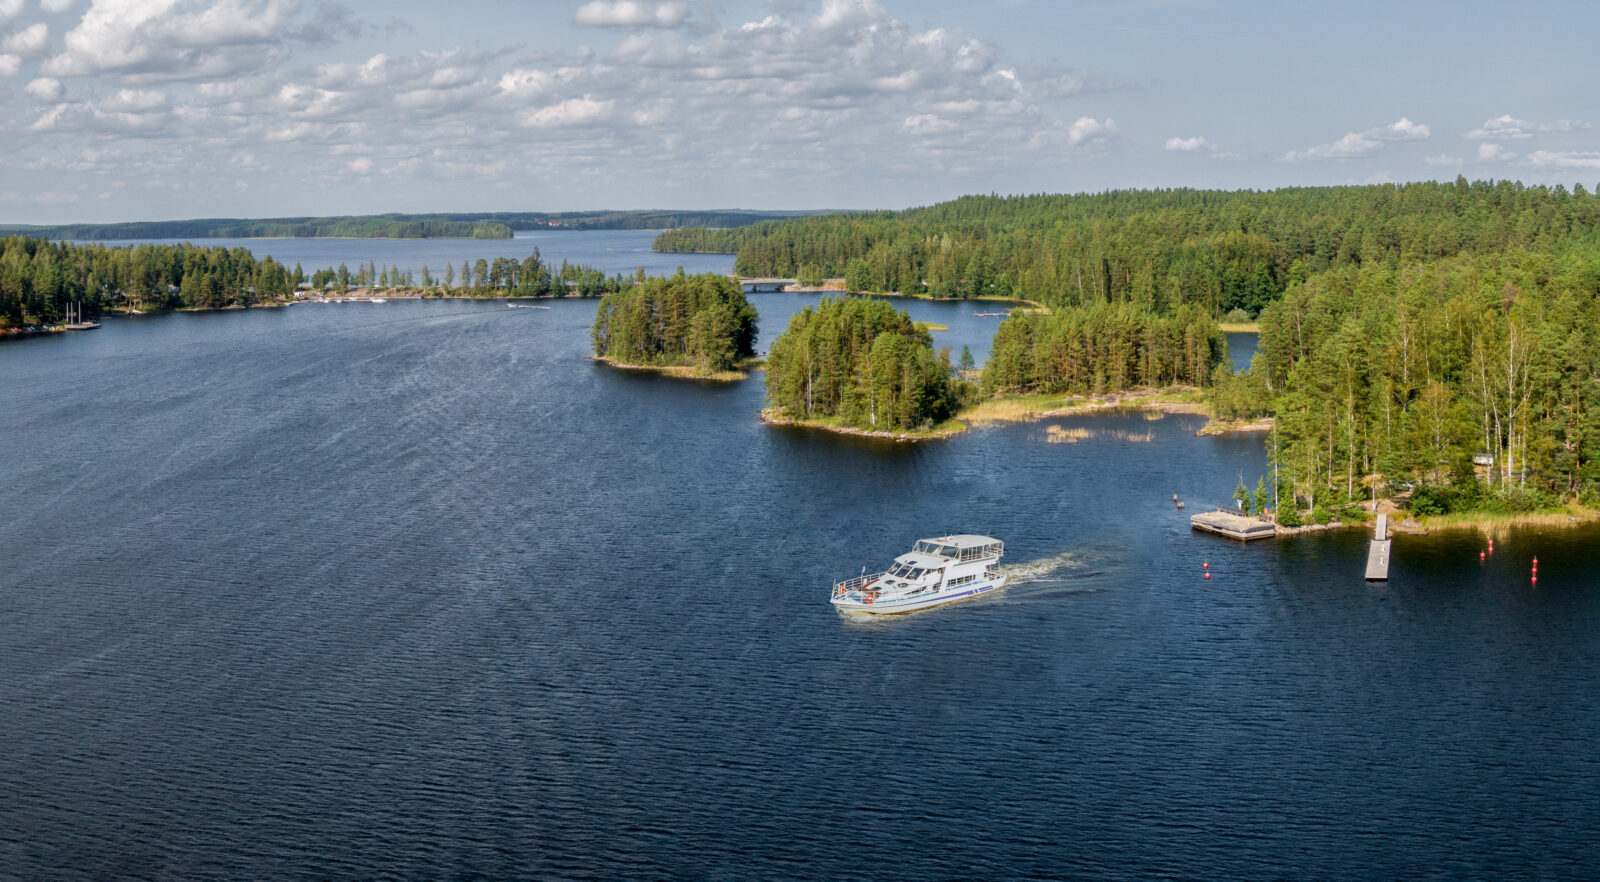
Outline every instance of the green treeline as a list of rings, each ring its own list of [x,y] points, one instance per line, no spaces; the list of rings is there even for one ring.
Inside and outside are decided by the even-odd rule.
[[[0,238],[0,327],[15,327],[60,322],[69,303],[79,304],[85,316],[95,316],[109,309],[217,308],[283,301],[295,289],[292,274],[272,259],[257,260],[245,249],[202,248],[186,244],[113,248],[97,245],[75,245],[25,237]]]
[[[984,391],[1007,393],[1108,393],[1141,386],[1208,385],[1227,354],[1226,338],[1208,311],[1181,305],[1171,317],[1158,315],[1129,304],[1099,304],[1044,314],[1016,311],[1000,324],[983,375]]]
[[[394,266],[383,268],[374,263],[359,264],[353,272],[346,264],[314,271],[309,278],[310,288],[319,291],[374,287],[385,289],[431,289],[441,296],[497,298],[502,297],[596,297],[621,290],[644,279],[642,268],[632,278],[617,274],[609,277],[601,270],[564,261],[557,267],[543,261],[539,249],[535,247],[529,256],[520,260],[505,258],[464,260],[459,269],[449,263],[437,274],[425,264],[420,274]]]
[[[687,226],[729,228],[763,221],[809,215],[817,212],[628,210],[572,212],[496,212],[429,214],[390,213],[381,215],[252,219],[221,218],[103,224],[27,225],[0,225],[0,235],[19,234],[80,241],[140,239],[253,238],[281,237],[372,238],[466,238],[511,239],[515,229],[547,228],[570,230],[617,229],[621,230],[668,229]]]
[[[786,331],[772,343],[767,362],[766,390],[770,404],[788,419],[837,420],[849,426],[879,430],[923,429],[949,419],[958,408],[959,382],[952,382],[948,354],[935,355],[928,332],[917,330],[908,314],[877,298],[823,298],[816,309],[807,307],[793,317]]]
[[[753,356],[757,329],[757,314],[734,279],[716,274],[685,275],[681,270],[672,277],[647,279],[601,299],[591,334],[595,354],[621,364],[656,366],[692,366],[703,372],[732,371],[741,359]]]
[[[1298,498],[1300,508],[1334,510],[1352,501],[1414,488],[1411,509],[1421,513],[1475,510],[1527,511],[1564,499],[1600,502],[1600,296],[1600,252],[1589,246],[1459,256],[1393,267],[1383,263],[1338,268],[1299,285],[1262,315],[1260,348],[1249,374],[1226,379],[1217,390],[1217,406],[1227,416],[1269,411],[1277,417],[1271,448],[1279,470],[1280,496]]]
[[[844,277],[850,289],[950,297],[1012,296],[1058,306],[1127,302],[1165,313],[1186,302],[1220,315],[1236,309],[1253,316],[1293,284],[1341,267],[1381,264],[1391,268],[1463,254],[1488,254],[1509,248],[1540,249],[1573,237],[1595,243],[1600,221],[1600,200],[1580,186],[1570,190],[1502,181],[1469,183],[1459,176],[1455,182],[1238,191],[1165,190],[1109,192],[1091,195],[971,196],[929,207],[897,212],[845,213],[761,223],[733,230],[668,230],[657,239],[658,250],[738,251],[736,270],[741,276]]]
[[[302,237],[307,238],[457,238],[510,239],[513,235],[511,227],[499,222],[455,219],[449,216],[419,215],[384,215],[378,216],[258,219],[200,219],[176,221],[0,227],[0,235],[20,234],[79,241],[137,239],[254,238]]]

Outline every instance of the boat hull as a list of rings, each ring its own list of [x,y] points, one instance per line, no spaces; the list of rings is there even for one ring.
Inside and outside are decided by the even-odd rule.
[[[1005,586],[1007,580],[1003,576],[996,579],[974,583],[949,591],[926,595],[918,595],[896,598],[882,598],[869,603],[850,593],[841,593],[832,598],[833,605],[842,612],[871,615],[892,615],[918,611],[991,593]]]

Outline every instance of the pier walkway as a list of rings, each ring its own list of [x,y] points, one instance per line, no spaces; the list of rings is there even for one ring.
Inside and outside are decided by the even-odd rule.
[[[1379,514],[1375,528],[1374,538],[1370,544],[1365,577],[1367,581],[1387,581],[1392,540],[1388,532],[1388,514]]]

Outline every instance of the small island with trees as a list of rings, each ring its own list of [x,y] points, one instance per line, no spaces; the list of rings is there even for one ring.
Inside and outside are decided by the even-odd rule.
[[[592,330],[594,358],[617,368],[656,371],[670,376],[715,380],[744,380],[754,356],[757,312],[747,301],[736,279],[715,274],[686,275],[681,271],[670,277],[645,279],[601,298]]]
[[[971,384],[956,378],[947,353],[935,354],[929,332],[916,327],[907,313],[878,298],[823,298],[815,309],[807,307],[793,317],[787,329],[773,343],[767,359],[766,390],[771,407],[763,414],[769,422],[905,439],[947,436],[964,428],[951,420],[965,398],[971,399]]]

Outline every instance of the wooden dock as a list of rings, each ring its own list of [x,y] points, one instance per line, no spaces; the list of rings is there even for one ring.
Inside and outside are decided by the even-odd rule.
[[[1216,534],[1246,542],[1276,536],[1276,527],[1272,522],[1262,518],[1250,516],[1239,510],[1219,508],[1215,511],[1197,514],[1190,517],[1192,529]]]
[[[1365,577],[1367,581],[1387,581],[1392,541],[1388,533],[1387,514],[1379,514],[1375,528],[1374,538],[1370,544]]]

